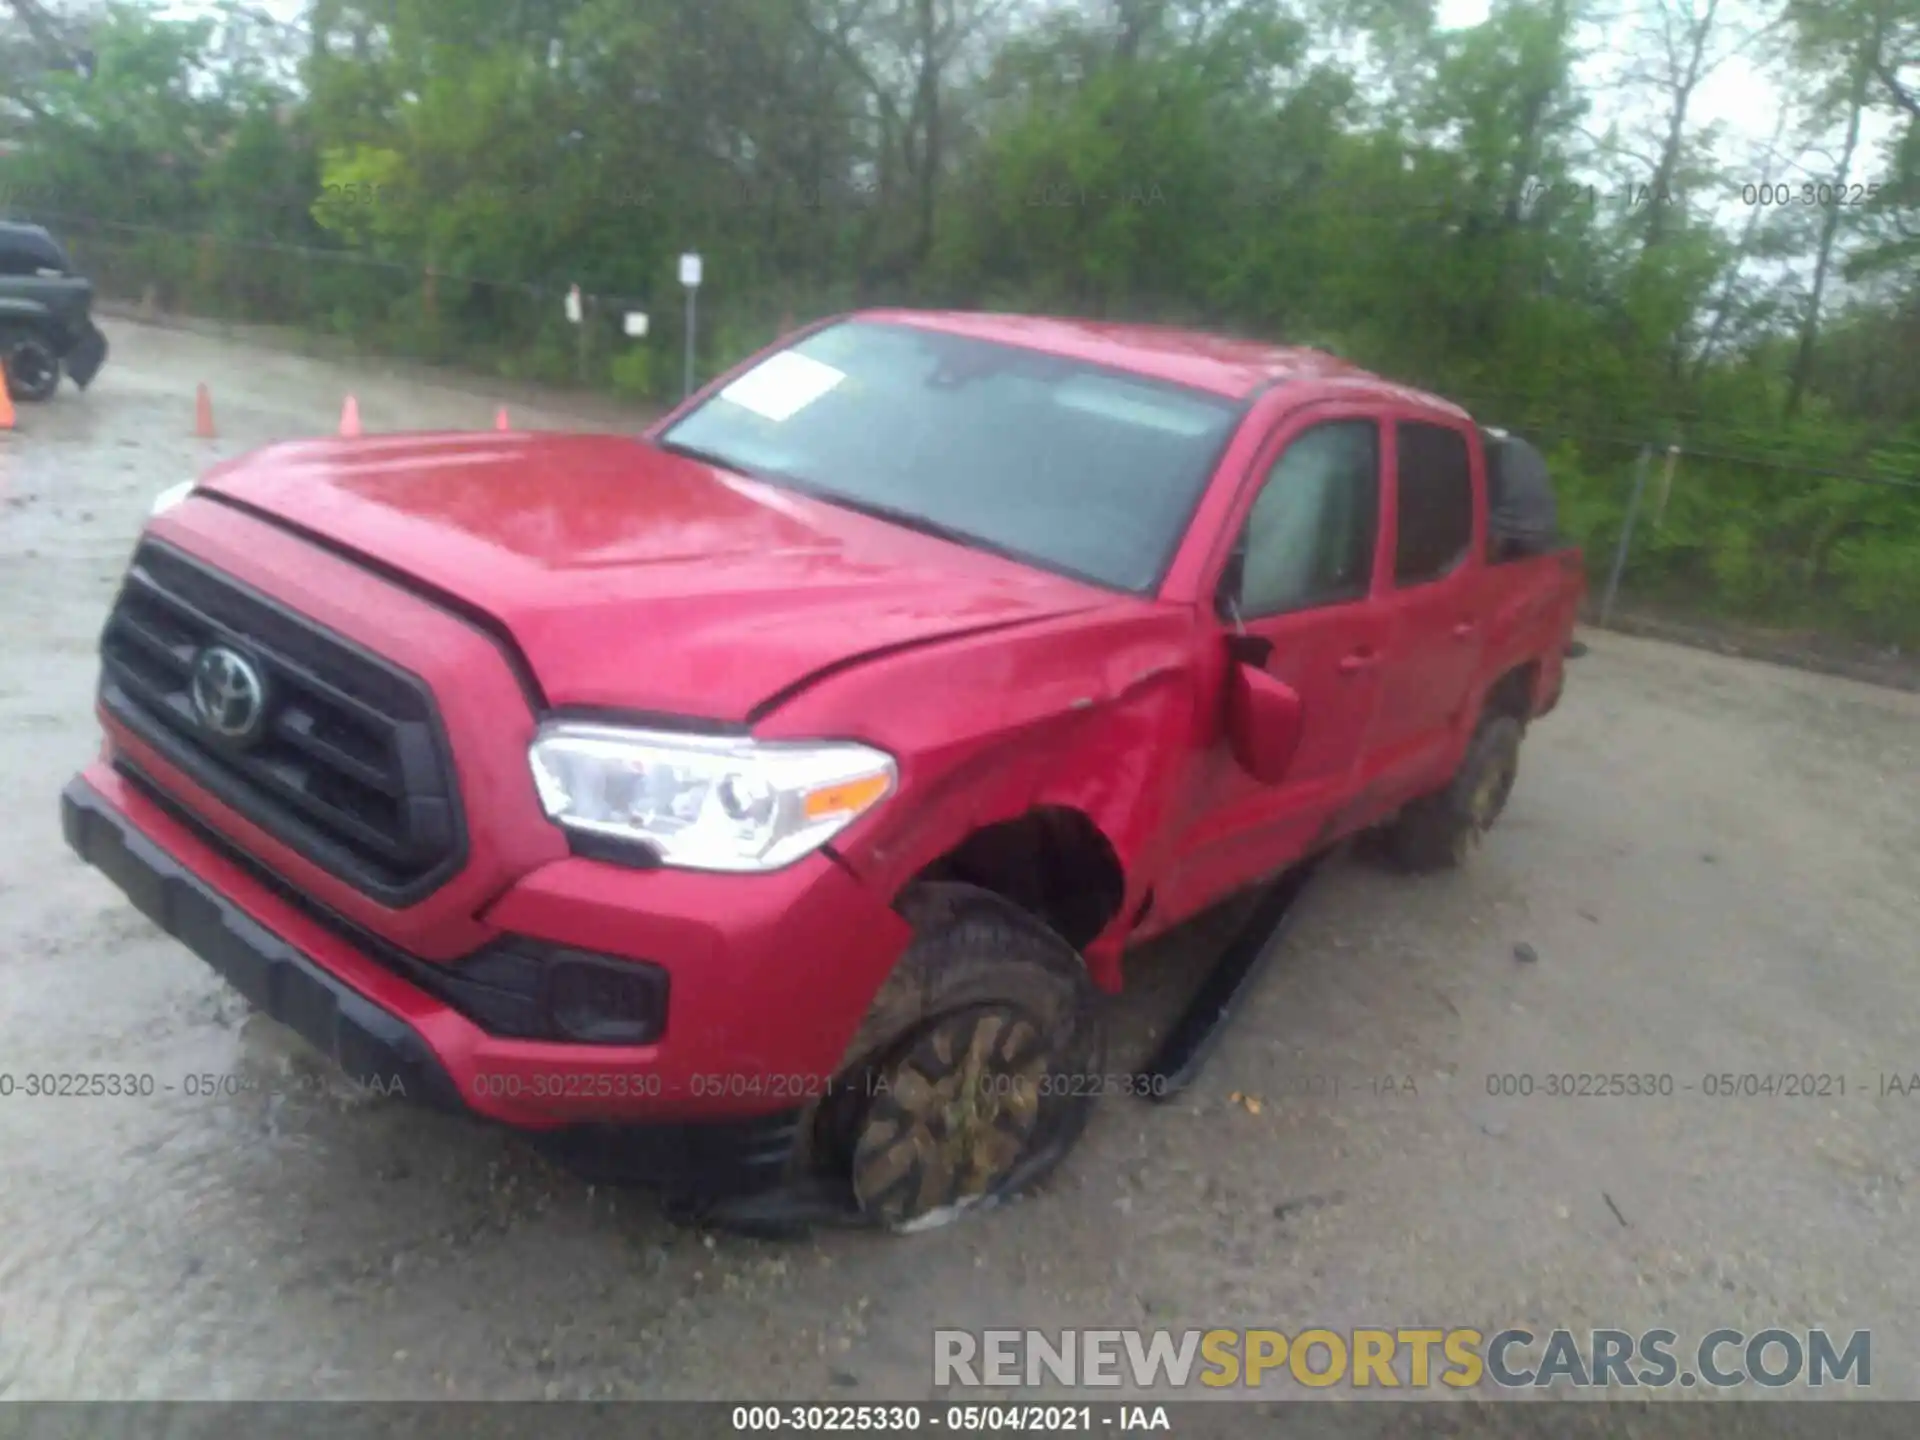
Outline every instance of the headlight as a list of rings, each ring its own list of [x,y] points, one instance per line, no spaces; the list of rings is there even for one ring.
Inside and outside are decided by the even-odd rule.
[[[542,728],[529,750],[530,766],[547,816],[567,829],[642,843],[655,851],[666,865],[692,869],[741,872],[776,870],[816,849],[892,792],[898,772],[891,756],[851,742],[759,742],[744,738],[559,723]]]
[[[185,500],[194,489],[197,482],[190,480],[169,487],[160,493],[152,503],[149,518],[160,515]]]

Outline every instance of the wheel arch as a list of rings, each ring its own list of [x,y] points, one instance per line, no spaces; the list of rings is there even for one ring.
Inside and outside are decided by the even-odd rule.
[[[956,882],[987,893],[1045,926],[1085,958],[1097,984],[1113,989],[1117,974],[1103,979],[1101,962],[1085,955],[1088,946],[1111,926],[1126,902],[1127,874],[1116,847],[1097,821],[1084,810],[1067,804],[1040,802],[1010,816],[968,829],[920,867],[900,890],[902,898],[918,886]]]
[[[1542,669],[1539,659],[1530,659],[1511,666],[1491,683],[1484,694],[1476,721],[1503,715],[1517,719],[1524,729],[1532,717]]]

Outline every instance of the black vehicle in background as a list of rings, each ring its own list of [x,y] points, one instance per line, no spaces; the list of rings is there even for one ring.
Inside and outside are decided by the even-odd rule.
[[[75,273],[65,252],[44,227],[0,221],[0,363],[10,395],[18,401],[46,401],[56,392],[63,369],[83,391],[104,364],[108,343],[91,318],[93,284]]]

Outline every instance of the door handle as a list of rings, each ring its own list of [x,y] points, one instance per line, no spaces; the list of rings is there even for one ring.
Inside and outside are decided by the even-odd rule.
[[[1453,638],[1463,640],[1470,638],[1477,631],[1477,621],[1473,619],[1465,619],[1455,624],[1452,629]]]
[[[1377,661],[1377,652],[1366,647],[1354,651],[1341,658],[1337,663],[1336,670],[1343,675],[1354,675],[1371,667]]]

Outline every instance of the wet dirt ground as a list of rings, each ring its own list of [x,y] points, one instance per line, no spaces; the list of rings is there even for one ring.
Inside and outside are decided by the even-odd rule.
[[[1412,880],[1356,860],[1325,877],[1192,1096],[1164,1106],[1108,1099],[1081,1149],[1045,1195],[911,1239],[837,1233],[781,1245],[675,1229],[646,1195],[592,1190],[546,1167],[513,1138],[348,1094],[67,853],[58,831],[57,790],[97,744],[90,708],[96,632],[151,495],[209,462],[273,438],[331,431],[351,387],[368,430],[490,425],[499,393],[452,378],[348,367],[118,321],[111,360],[91,393],[24,410],[0,460],[0,1071],[144,1071],[173,1092],[123,1099],[0,1098],[0,1396],[32,1397],[929,1398],[932,1328],[1128,1326],[1668,1326],[1689,1341],[1718,1326],[1872,1329],[1875,1393],[1920,1397],[1920,1244],[1913,1238],[1920,1095],[1883,1094],[1883,1078],[1920,1072],[1920,697],[1605,633],[1574,666],[1564,707],[1531,734],[1509,814],[1464,873]],[[1224,928],[1219,916],[1135,959],[1139,989],[1118,1006],[1119,1060],[1136,1059]],[[1672,1076],[1671,1096],[1548,1098],[1545,1075],[1595,1072]],[[1707,1097],[1707,1075],[1839,1076],[1846,1095]],[[514,420],[536,426],[615,424],[612,412],[521,400]],[[192,438],[195,382],[209,383],[220,440]],[[240,1097],[188,1098],[186,1076],[242,1077]],[[1537,1077],[1533,1096],[1490,1096],[1500,1075]]]

